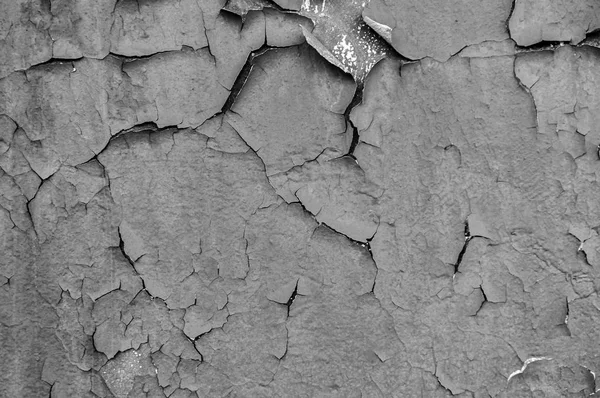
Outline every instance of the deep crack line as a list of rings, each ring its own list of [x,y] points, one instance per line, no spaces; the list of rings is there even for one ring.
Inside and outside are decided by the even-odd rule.
[[[272,48],[264,44],[262,47],[257,50],[250,53],[245,63],[237,77],[231,89],[228,97],[221,110],[221,113],[224,114],[231,110],[231,109],[242,90],[248,79],[254,66],[254,62],[256,58],[262,55]]]
[[[457,258],[457,260],[455,264],[454,265],[454,277],[458,271],[458,270],[461,263],[465,254],[469,244],[473,237],[470,233],[468,222],[465,222],[464,234],[465,238],[465,242]]]
[[[131,258],[126,252],[120,226],[119,226],[117,230],[119,238],[119,248],[121,252],[124,257],[129,263],[137,274],[139,275],[136,268],[135,267],[135,263]]]
[[[344,112],[344,117],[345,121],[346,131],[351,127],[353,132],[352,139],[348,152],[346,155],[352,157],[356,162],[356,157],[354,156],[354,152],[360,140],[360,136],[357,128],[350,119],[350,115],[353,109],[358,105],[362,103],[364,90],[364,82],[358,82],[356,88],[354,95],[352,100]]]
[[[297,280],[296,283],[294,290],[290,296],[290,297],[286,303],[285,304],[287,308],[287,318],[289,318],[290,314],[290,308],[293,303],[295,299],[298,294],[298,286],[299,280]]]

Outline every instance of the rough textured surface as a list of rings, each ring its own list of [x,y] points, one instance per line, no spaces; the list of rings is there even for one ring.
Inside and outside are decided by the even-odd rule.
[[[368,176],[387,189],[380,202],[390,202],[371,245],[379,269],[375,294],[392,304],[390,313],[440,313],[431,309],[440,306],[468,316],[455,325],[462,332],[474,329],[483,338],[501,338],[508,354],[480,363],[470,372],[459,358],[463,350],[457,340],[445,349],[443,367],[435,348],[431,355],[437,357],[435,371],[440,383],[455,393],[466,391],[497,396],[503,389],[505,369],[510,369],[515,359],[525,360],[533,354],[555,358],[561,366],[597,366],[586,347],[592,344],[591,336],[574,327],[573,317],[579,317],[572,303],[591,294],[586,281],[596,280],[592,259],[577,254],[595,241],[587,223],[594,225],[594,204],[578,194],[583,184],[588,195],[595,189],[587,177],[591,159],[597,164],[596,147],[577,139],[576,125],[585,132],[587,107],[594,108],[594,95],[588,95],[583,87],[591,80],[590,59],[598,60],[596,50],[575,51],[565,46],[552,53],[528,54],[518,58],[515,69],[521,83],[532,88],[533,99],[522,89],[513,75],[513,57],[457,58],[442,64],[426,61],[403,68],[402,78],[397,75],[397,65],[382,64],[365,87],[365,101],[351,113],[362,140],[354,153]],[[455,266],[451,287],[442,284],[430,291],[444,273],[453,273],[446,265]],[[438,318],[429,328],[432,332],[441,326],[447,335],[454,327]],[[439,266],[426,277],[426,267],[414,267],[417,258]],[[573,107],[582,94],[581,115],[562,105],[564,100]],[[564,396],[564,384],[545,387],[556,396]],[[516,309],[524,302],[532,303],[532,312]],[[554,79],[560,70],[580,72]],[[465,221],[469,229],[465,243],[461,236]],[[497,320],[509,315],[510,321],[500,325]],[[580,391],[590,392],[590,384],[583,384]],[[475,358],[498,354],[480,352]],[[390,110],[381,112],[381,103],[386,103]],[[385,91],[388,86],[398,87],[397,91]],[[402,187],[402,191],[394,193],[394,187]],[[561,133],[560,120],[566,125]],[[423,296],[428,285],[430,294]],[[387,115],[398,115],[396,121]]]
[[[530,331],[529,338],[520,327],[525,322],[544,323],[516,309],[524,294],[533,302],[541,294],[547,299],[550,293],[541,288],[525,294],[511,280],[520,276],[512,267],[522,264],[521,253],[511,247],[515,238],[535,240],[535,226],[543,220],[546,213],[524,205],[524,201],[540,193],[547,197],[543,167],[535,160],[535,109],[529,96],[519,86],[512,73],[513,57],[496,58],[455,58],[445,63],[426,61],[404,67],[399,77],[397,64],[387,62],[380,65],[366,82],[364,103],[353,111],[352,117],[360,132],[361,140],[355,152],[359,163],[371,180],[387,189],[379,200],[382,206],[380,225],[371,245],[379,270],[374,292],[395,319],[401,339],[414,342],[417,335],[422,344],[407,344],[407,356],[421,363],[430,363],[426,368],[435,374],[441,384],[455,394],[467,392],[496,395],[504,389],[509,372],[539,339],[538,333],[562,335],[553,324]],[[465,223],[472,214],[482,225],[465,240]],[[510,319],[499,331],[498,312],[511,311]],[[523,195],[519,208],[503,206],[507,197],[514,198]],[[500,257],[506,272],[494,265]],[[518,344],[511,339],[517,332],[521,335]],[[553,298],[564,305],[564,297]],[[422,313],[420,322],[414,321]]]
[[[0,7],[0,301],[0,397],[158,397],[181,398],[220,397],[583,397],[598,396],[600,300],[600,186],[600,100],[595,3],[516,2],[507,33],[511,2],[474,2],[205,0],[33,1],[4,2]],[[541,40],[580,44],[548,43],[524,48]]]
[[[3,1],[0,5],[0,79],[17,70],[24,70],[33,65],[44,62],[52,57],[52,38],[48,31],[51,21],[50,11],[47,2],[24,0],[20,1]]]
[[[82,57],[103,58],[109,53],[111,45],[110,36],[110,31],[113,20],[113,13],[117,0],[111,0],[99,2],[92,0],[85,0],[74,2],[66,0],[51,0],[50,5],[50,12],[52,16],[52,24],[49,29],[52,40],[52,53],[54,58],[64,58],[69,59]]]

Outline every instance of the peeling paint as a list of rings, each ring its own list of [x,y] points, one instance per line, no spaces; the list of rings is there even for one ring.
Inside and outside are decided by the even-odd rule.
[[[594,396],[597,392],[600,259],[599,106],[597,72],[600,56],[594,4],[527,0],[483,1],[475,7],[458,1],[216,0],[77,2],[20,0],[0,6],[0,231],[2,254],[0,263],[0,396],[7,397],[386,396]]]

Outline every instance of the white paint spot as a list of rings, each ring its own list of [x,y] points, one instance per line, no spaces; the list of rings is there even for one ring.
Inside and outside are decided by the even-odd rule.
[[[357,59],[358,59],[353,46],[350,42],[347,41],[347,35],[343,35],[341,41],[336,44],[333,49],[333,52],[341,57],[343,62],[348,65],[356,64]]]

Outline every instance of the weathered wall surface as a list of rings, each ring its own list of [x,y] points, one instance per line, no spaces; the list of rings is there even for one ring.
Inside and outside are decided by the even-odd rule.
[[[596,375],[600,370],[600,48],[600,4],[595,0],[459,0],[176,0],[4,0],[0,6],[0,397],[579,397],[596,396]]]

